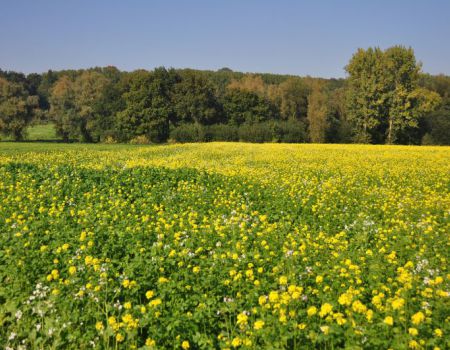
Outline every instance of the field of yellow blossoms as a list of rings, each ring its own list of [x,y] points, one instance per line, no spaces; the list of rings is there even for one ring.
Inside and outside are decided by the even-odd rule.
[[[450,210],[450,147],[336,145],[298,145],[223,143],[155,146],[25,144],[5,143],[0,145],[0,346],[4,349],[393,349],[450,349],[449,254]]]

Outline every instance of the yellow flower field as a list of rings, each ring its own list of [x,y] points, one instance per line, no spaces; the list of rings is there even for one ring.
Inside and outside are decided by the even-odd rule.
[[[449,315],[450,147],[432,147],[348,145],[306,145],[219,143],[155,146],[27,144],[0,143],[0,345],[7,349],[107,349],[111,348],[136,349],[445,349],[449,348]]]

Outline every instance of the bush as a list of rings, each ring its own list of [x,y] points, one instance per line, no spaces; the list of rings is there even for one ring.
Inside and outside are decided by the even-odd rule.
[[[103,143],[108,144],[115,144],[118,142],[114,139],[115,138],[111,136],[107,136],[103,141]]]
[[[128,142],[131,144],[141,144],[139,145],[149,144],[151,143],[149,139],[146,135],[140,135],[135,137]]]
[[[238,129],[237,127],[231,125],[221,124],[216,124],[214,125],[206,126],[205,128],[204,137],[206,138],[205,141],[230,141],[230,142],[239,140]]]
[[[215,124],[207,126],[203,126],[198,124],[182,124],[172,130],[170,137],[173,141],[183,143],[201,142],[222,141],[234,142],[238,141],[259,143],[266,142],[273,142],[298,143],[307,141],[306,125],[299,121],[271,121],[267,122],[248,124],[244,124],[239,127],[223,124]]]
[[[308,136],[305,123],[295,120],[289,121],[280,121],[275,123],[274,128],[274,138],[277,142],[288,143],[303,143],[308,141]]]
[[[170,138],[177,142],[183,143],[200,142],[201,140],[200,134],[203,133],[199,130],[202,128],[200,125],[192,124],[182,124],[174,128],[170,133]]]
[[[272,128],[269,123],[257,123],[253,124],[244,124],[240,126],[238,132],[240,141],[260,143],[265,142],[269,142],[273,141],[273,132]]]
[[[422,138],[421,143],[423,145],[435,145],[436,143],[431,134],[430,133],[426,133]]]

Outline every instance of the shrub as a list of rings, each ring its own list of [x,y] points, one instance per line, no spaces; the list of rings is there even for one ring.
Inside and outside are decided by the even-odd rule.
[[[273,140],[273,131],[269,123],[257,123],[253,124],[244,124],[240,126],[238,132],[240,140],[246,142],[257,142],[255,143],[269,142]]]
[[[431,134],[430,133],[426,133],[422,138],[421,144],[424,145],[432,145],[436,144]]]
[[[235,126],[223,124],[216,124],[205,127],[205,138],[208,139],[204,141],[239,141],[238,128]]]
[[[151,143],[149,139],[146,135],[140,135],[135,137],[128,142],[131,144],[139,144],[143,145],[145,144],[149,144]]]
[[[275,133],[274,137],[278,142],[289,143],[303,143],[308,141],[308,137],[305,123],[295,120],[291,120],[289,121],[280,121],[274,124],[274,129]]]
[[[107,136],[103,141],[103,143],[108,144],[115,144],[118,142],[114,139],[115,138],[111,136]]]
[[[177,142],[183,143],[198,142],[200,141],[200,130],[201,126],[194,124],[182,124],[174,128],[170,133],[170,138]]]

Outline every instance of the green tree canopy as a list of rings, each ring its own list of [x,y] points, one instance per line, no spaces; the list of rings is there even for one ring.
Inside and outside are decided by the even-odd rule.
[[[30,96],[23,83],[9,81],[4,78],[0,77],[0,132],[6,135],[13,136],[14,140],[19,141],[23,139],[23,133],[25,128],[29,124],[33,117],[35,110],[38,106],[39,100],[37,96]]]
[[[382,142],[393,143],[401,132],[406,129],[418,127],[418,120],[422,114],[432,110],[439,104],[439,96],[435,93],[418,87],[420,65],[416,62],[413,49],[400,46],[395,46],[383,51],[378,48],[360,49],[355,53],[346,68],[349,74],[348,105],[348,116],[355,128],[355,140],[359,142]]]

